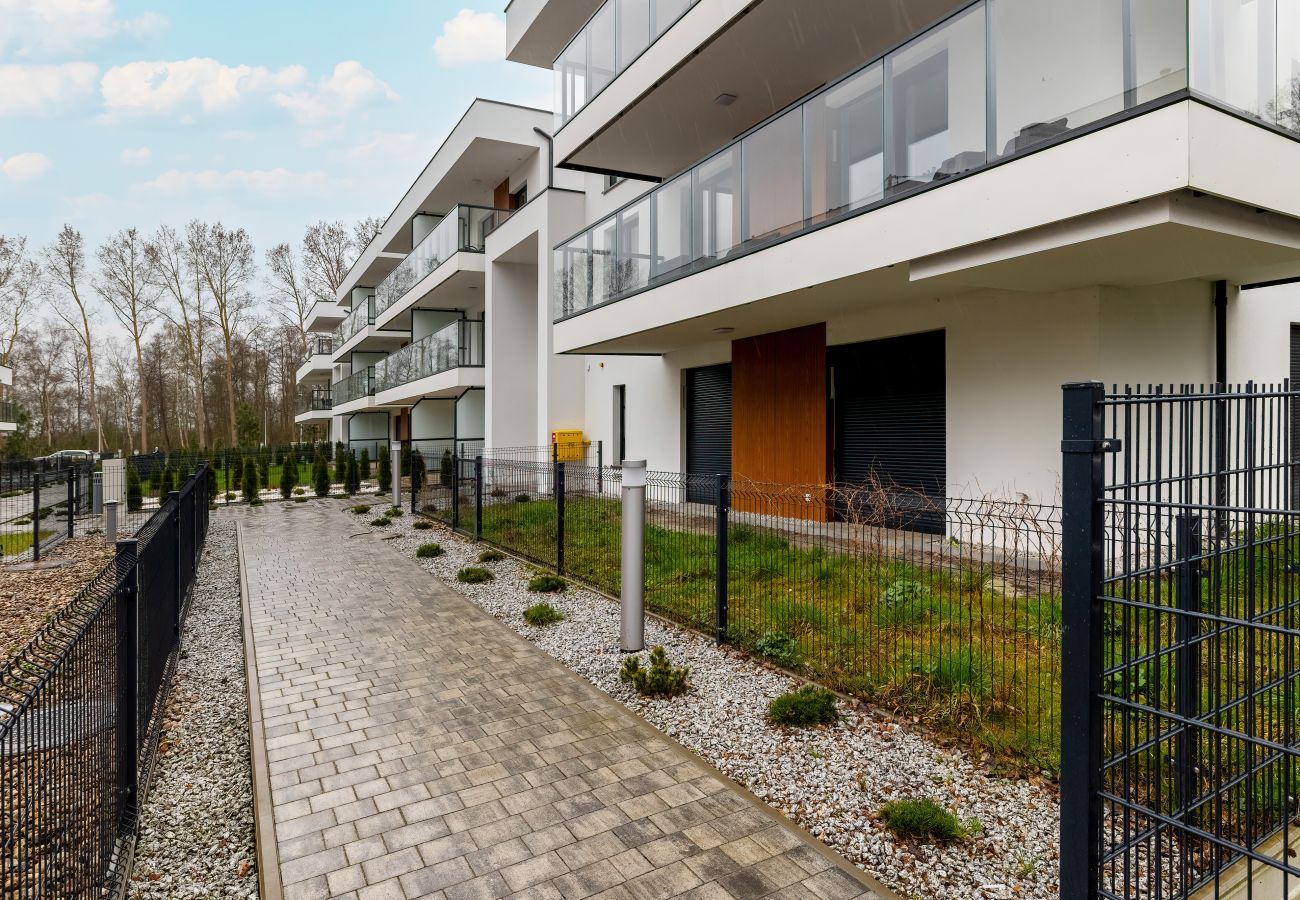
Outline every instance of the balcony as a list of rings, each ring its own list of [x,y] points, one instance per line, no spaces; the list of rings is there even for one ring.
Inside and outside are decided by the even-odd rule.
[[[481,368],[484,364],[484,321],[480,319],[461,319],[391,354],[375,366],[376,380],[375,388],[381,402],[401,402],[418,395],[436,395],[440,387],[457,388],[464,386],[457,380],[455,384],[437,385],[423,380],[464,368]],[[409,390],[394,394],[395,389],[412,386]]]
[[[567,122],[691,8],[699,0],[605,0],[554,61],[556,95],[554,105],[556,130]]]
[[[1300,0],[1278,0],[1276,21],[1259,21],[1252,7],[1224,6],[1188,21],[1186,3],[1171,0],[1147,5],[1136,19],[1126,24],[1120,4],[1072,4],[1018,0],[978,0],[743,134],[717,152],[556,247],[555,319],[559,321],[914,195],[961,181],[963,177],[1190,96],[1189,91],[1274,129],[1300,136],[1300,83],[1290,75],[1300,69]],[[978,218],[978,206],[964,213]]]
[[[407,295],[437,269],[461,252],[483,253],[486,235],[511,215],[510,211],[462,204],[453,208],[392,272],[382,280],[376,290],[371,323],[399,305]]]
[[[335,332],[332,339],[333,348],[331,352],[336,352],[353,337],[360,333],[369,325],[374,325],[376,300],[374,295],[369,295],[365,302],[357,305],[351,310]]]
[[[370,366],[365,369],[354,373],[348,377],[331,385],[330,389],[332,409],[336,409],[350,402],[373,396],[375,392],[375,366]]]
[[[316,300],[309,306],[304,322],[306,329],[310,332],[333,330],[342,319],[346,317],[348,310],[337,303]]]
[[[297,416],[305,416],[312,413],[329,413],[333,406],[333,396],[330,388],[315,388],[308,391],[301,391],[297,397],[296,412]]]
[[[0,400],[0,432],[7,432],[16,430],[17,424],[18,408],[14,400],[9,399]]]
[[[324,377],[328,377],[332,368],[331,354],[337,349],[333,335],[309,335],[307,349],[302,358],[302,362],[296,372],[296,381],[300,383],[309,379]]]

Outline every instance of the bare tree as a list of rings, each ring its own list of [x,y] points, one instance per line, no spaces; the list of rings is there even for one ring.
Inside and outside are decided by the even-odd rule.
[[[85,274],[84,240],[78,231],[65,223],[54,243],[43,251],[44,268],[50,282],[52,305],[55,312],[76,334],[84,354],[89,392],[89,404],[96,432],[97,451],[104,452],[104,435],[102,418],[97,402],[94,347],[95,338],[92,327],[96,315],[88,297],[82,295],[81,287]]]
[[[39,412],[42,443],[46,448],[52,446],[57,407],[64,389],[66,376],[63,361],[72,338],[65,328],[43,327],[30,339],[25,339],[20,343],[16,356],[23,368],[22,388],[34,399]]]
[[[3,329],[0,333],[0,364],[9,366],[25,313],[36,296],[41,274],[40,265],[28,256],[26,249],[26,238],[21,236],[10,238],[0,234],[0,323]]]
[[[94,281],[97,292],[109,305],[118,321],[131,337],[134,353],[138,386],[140,451],[144,453],[149,451],[148,426],[148,394],[144,389],[144,363],[142,349],[145,333],[157,319],[158,286],[152,280],[152,267],[145,240],[134,227],[117,232],[97,250],[99,270]]]
[[[235,405],[234,344],[242,320],[254,301],[248,289],[255,272],[254,253],[251,241],[244,229],[228,229],[219,222],[211,225],[193,220],[187,226],[187,246],[214,304],[215,319],[223,341],[229,440],[232,446],[237,442]]]
[[[209,322],[209,310],[205,302],[202,272],[187,243],[169,225],[160,227],[147,247],[154,283],[166,291],[175,306],[159,306],[160,311],[176,329],[190,375],[195,403],[194,414],[197,443],[202,447],[207,446],[206,412],[204,387],[205,337]]]
[[[365,244],[356,245],[354,235],[342,221],[328,222],[321,220],[307,227],[303,237],[302,248],[304,279],[307,292],[312,298],[324,302],[335,302],[337,293],[357,253],[364,248]]]
[[[366,217],[356,222],[353,227],[353,238],[357,255],[361,253],[379,233],[383,226],[384,220],[378,217]]]
[[[308,341],[306,323],[308,308],[314,300],[306,285],[306,280],[300,272],[298,262],[289,244],[281,243],[267,251],[266,259],[270,277],[268,282],[277,300],[273,307],[275,314],[285,322],[297,330],[296,341],[299,355],[306,352]]]

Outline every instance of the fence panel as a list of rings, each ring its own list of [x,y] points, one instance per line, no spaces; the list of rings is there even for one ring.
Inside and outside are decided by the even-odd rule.
[[[0,868],[0,894],[17,898],[102,898],[121,884],[141,785],[146,785],[157,744],[167,687],[180,647],[181,590],[189,588],[177,576],[193,566],[203,542],[188,542],[181,536],[180,494],[154,512],[137,541],[119,542],[117,556],[0,671]],[[207,469],[202,467],[180,493],[189,501],[191,534],[206,535],[207,504],[195,505],[196,486],[206,485]]]
[[[1286,387],[1103,389],[1089,385],[1067,390],[1067,454],[1082,454],[1079,470],[1093,473],[1065,493],[1070,520],[1088,523],[1100,540],[1095,552],[1074,541],[1067,545],[1068,600],[1088,614],[1066,631],[1066,653],[1080,662],[1067,695],[1082,698],[1065,740],[1070,753],[1063,768],[1063,819],[1079,829],[1063,840],[1063,882],[1069,897],[1166,897],[1289,896],[1300,885],[1295,800],[1300,781],[1300,511],[1294,507],[1297,465],[1292,426],[1300,394]],[[1071,409],[1070,390],[1091,397]]]

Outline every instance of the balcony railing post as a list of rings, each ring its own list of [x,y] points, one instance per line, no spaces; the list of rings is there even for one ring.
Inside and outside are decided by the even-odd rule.
[[[116,729],[117,753],[117,787],[119,798],[119,821],[129,821],[134,812],[138,789],[138,710],[137,689],[138,667],[138,584],[137,569],[138,545],[136,540],[128,539],[116,543],[116,570],[118,587],[116,597],[117,690]]]

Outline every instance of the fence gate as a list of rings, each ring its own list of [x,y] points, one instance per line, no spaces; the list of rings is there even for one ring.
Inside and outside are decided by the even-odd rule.
[[[1300,392],[1283,387],[1106,389],[1092,382],[1064,389],[1063,496],[1062,896],[1071,900],[1143,897],[1178,898],[1289,897],[1300,888],[1300,634],[1300,512],[1292,502],[1298,471],[1293,428]]]

